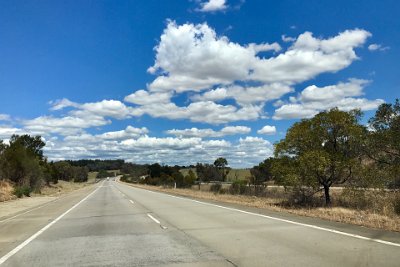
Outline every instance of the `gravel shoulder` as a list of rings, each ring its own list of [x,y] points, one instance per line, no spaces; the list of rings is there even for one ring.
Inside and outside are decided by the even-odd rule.
[[[18,198],[2,202],[0,202],[0,222],[6,220],[10,217],[35,209],[47,204],[60,198],[70,193],[88,186],[93,185],[93,183],[76,183],[61,181],[59,183],[50,187],[43,187],[41,194],[33,194],[29,197]]]

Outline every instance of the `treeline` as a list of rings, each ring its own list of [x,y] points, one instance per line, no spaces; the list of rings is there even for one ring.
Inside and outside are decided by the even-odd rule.
[[[318,192],[322,191],[326,205],[331,205],[331,199],[330,186],[341,186],[358,189],[367,188],[381,189],[400,188],[400,103],[398,99],[392,104],[384,104],[380,105],[374,116],[369,119],[367,126],[360,124],[362,115],[359,109],[347,112],[338,110],[337,108],[322,112],[312,118],[299,121],[289,128],[284,139],[275,144],[275,150],[274,157],[267,159],[258,165],[253,167],[251,171],[255,185],[271,180],[291,191],[297,202],[304,203],[310,200]]]
[[[161,165],[157,163],[149,165],[143,165],[128,163],[123,170],[122,168],[120,172],[124,174],[121,180],[128,182],[136,182],[143,183],[151,185],[155,185],[174,186],[183,188],[191,186],[194,182],[196,178],[195,174],[191,170],[188,175],[184,176],[180,171],[184,167],[176,165],[174,166]]]
[[[7,145],[0,139],[0,180],[7,180],[12,182],[15,186],[15,193],[19,198],[23,195],[29,196],[32,191],[39,192],[44,185],[52,183],[57,183],[59,179],[67,181],[82,182],[87,181],[88,175],[88,171],[86,167],[73,166],[66,162],[48,162],[43,153],[43,149],[45,144],[40,136],[20,135],[12,135]]]
[[[72,166],[85,167],[91,172],[98,172],[104,170],[118,170],[122,169],[126,165],[128,164],[123,160],[119,159],[113,160],[107,160],[93,159],[95,160],[89,159],[83,159],[79,160],[66,160],[65,162],[69,163]]]
[[[157,163],[149,165],[144,165],[129,163],[125,163],[124,168],[120,169],[123,174],[122,181],[143,183],[151,185],[175,186],[181,188],[189,187],[197,183],[215,181],[219,182],[226,181],[226,177],[230,170],[226,159],[220,157],[215,160],[214,164],[208,164],[198,163],[195,165],[191,165],[187,167],[175,165],[176,166],[161,165]],[[182,170],[185,169],[189,169],[186,175],[183,175]],[[195,168],[195,172],[191,170]]]

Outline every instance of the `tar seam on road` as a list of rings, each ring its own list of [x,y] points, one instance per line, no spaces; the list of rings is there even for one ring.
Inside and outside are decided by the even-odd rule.
[[[301,226],[315,229],[333,233],[341,235],[355,238],[363,240],[371,241],[387,245],[393,246],[400,247],[400,244],[379,239],[371,238],[355,234],[352,234],[336,230],[309,224],[301,223],[289,220],[256,213],[250,212],[243,210],[223,206],[195,200],[189,198],[179,197],[165,193],[156,192],[144,189],[141,189],[148,192],[158,194],[165,195],[174,198],[190,201],[201,204],[220,208],[232,211],[234,211],[246,214],[265,218],[278,221],[284,222]]]
[[[73,206],[58,217],[54,220],[45,226],[40,230],[27,239],[22,243],[1,258],[0,259],[0,265],[2,264],[19,251],[27,245],[45,231],[71,211],[87,199],[97,191],[100,187],[97,187],[95,190],[88,195]]]

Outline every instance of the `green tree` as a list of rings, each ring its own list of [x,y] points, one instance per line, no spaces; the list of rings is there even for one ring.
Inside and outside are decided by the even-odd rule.
[[[386,175],[390,177],[394,186],[400,187],[400,112],[400,100],[397,98],[394,104],[384,103],[379,106],[374,116],[369,121],[369,125],[372,130],[369,133],[367,140],[366,152],[370,159],[373,159],[378,165],[381,170],[385,171]]]
[[[222,182],[226,180],[227,173],[226,172],[226,166],[228,165],[228,161],[224,158],[223,157],[219,157],[214,161],[214,165],[217,169],[221,171]]]
[[[313,192],[319,191],[322,186],[324,192],[326,205],[331,205],[330,188],[333,184],[342,184],[355,178],[356,170],[360,167],[361,149],[361,141],[366,129],[358,123],[361,116],[361,112],[356,110],[348,112],[341,111],[336,108],[329,111],[322,112],[310,119],[304,119],[296,123],[288,130],[285,138],[276,144],[275,155],[278,159],[273,169],[276,173],[279,181],[285,184],[300,188],[312,189]],[[281,168],[277,171],[277,166]],[[282,164],[284,161],[287,165]]]
[[[266,181],[272,180],[273,178],[271,171],[273,158],[267,158],[256,166],[253,166],[250,170],[250,172],[252,176],[252,182],[254,185],[258,185]]]
[[[19,135],[14,135],[10,138],[9,145],[1,144],[1,159],[0,161],[3,179],[7,178],[14,182],[18,186],[26,186],[33,190],[39,191],[42,185],[44,169],[46,162],[43,157],[43,152],[42,150],[45,145],[40,136],[32,137],[28,135],[17,136]]]

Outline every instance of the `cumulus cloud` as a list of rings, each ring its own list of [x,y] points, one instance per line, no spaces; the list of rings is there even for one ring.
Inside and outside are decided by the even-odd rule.
[[[51,116],[41,116],[31,120],[27,120],[23,121],[24,128],[28,130],[34,134],[47,135],[51,133],[56,133],[64,135],[70,135],[79,133],[84,131],[83,129],[92,127],[101,126],[111,123],[111,121],[104,119],[104,117],[92,115],[93,116],[87,116],[83,118],[68,116],[59,118]]]
[[[265,125],[263,128],[257,131],[258,134],[272,135],[276,133],[276,128],[275,126]]]
[[[296,38],[287,36],[286,35],[282,35],[281,38],[283,42],[293,42],[297,39]]]
[[[288,93],[293,92],[293,88],[285,84],[275,83],[271,84],[267,84],[260,86],[251,86],[247,87],[235,85],[226,87],[221,87],[208,91],[201,95],[194,95],[191,100],[210,101],[219,101],[230,98],[234,99],[239,105],[244,106],[260,103],[277,99]]]
[[[47,135],[50,134],[60,134],[65,136],[79,133],[83,133],[85,129],[95,127],[103,126],[111,123],[110,118],[118,119],[120,120],[129,118],[133,116],[141,115],[132,107],[129,107],[120,101],[116,100],[104,100],[97,102],[92,102],[80,104],[66,99],[62,99],[50,103],[52,104],[51,110],[61,110],[68,107],[72,107],[73,109],[69,111],[67,115],[61,117],[47,116],[42,116],[29,120],[21,121],[24,128],[33,134]]]
[[[234,142],[219,139],[207,140],[196,137],[165,137],[165,138],[142,135],[136,138],[130,138],[122,140],[108,140],[84,134],[80,136],[72,136],[63,140],[48,140],[45,150],[50,159],[102,158],[120,158],[139,163],[151,163],[158,162],[173,165],[177,164],[182,165],[194,164],[197,162],[208,162],[212,163],[217,157],[227,157],[231,167],[246,167],[254,165],[258,163],[273,153],[273,147],[271,143],[259,137],[246,137]]]
[[[297,98],[291,98],[291,103],[282,105],[275,112],[274,119],[284,119],[307,118],[311,117],[321,111],[332,108],[337,107],[342,110],[347,111],[358,108],[362,110],[369,110],[374,109],[384,102],[383,100],[379,99],[373,100],[369,100],[365,98],[358,98],[364,94],[363,89],[368,83],[368,81],[359,79],[349,79],[349,82],[341,82],[337,84],[323,87],[318,87],[314,85],[309,86],[302,91]]]
[[[139,90],[129,95],[124,98],[124,101],[135,104],[140,105],[146,105],[162,103],[169,103],[172,96],[172,92],[155,93],[151,93],[147,91],[143,90]]]
[[[225,10],[228,6],[226,4],[226,0],[208,0],[208,1],[200,3],[200,8],[198,9],[197,10],[201,12],[212,12]]]
[[[368,47],[369,50],[372,51],[385,51],[390,49],[391,48],[387,46],[383,46],[380,44],[370,44]]]
[[[221,124],[235,121],[248,120],[254,120],[258,118],[263,111],[263,105],[250,105],[239,108],[233,105],[224,105],[218,104],[212,101],[198,101],[182,107],[178,106],[174,103],[158,103],[141,106],[132,110],[131,114],[139,116],[146,114],[156,118],[179,119],[188,119],[193,122],[202,122],[210,124]]]
[[[147,70],[151,73],[161,73],[149,86],[150,91],[169,91],[173,90],[177,92],[206,90],[215,85],[228,85],[238,81],[256,81],[262,83],[284,83],[289,85],[305,81],[325,72],[335,72],[348,66],[358,58],[354,49],[364,44],[370,33],[362,29],[347,30],[327,39],[314,38],[311,32],[306,32],[298,36],[291,47],[282,53],[268,58],[260,57],[258,52],[273,49],[278,52],[281,48],[278,44],[256,44],[252,43],[243,45],[231,41],[225,36],[218,36],[215,31],[206,24],[188,24],[178,25],[171,20],[161,36],[159,44],[155,47],[156,55],[155,64]]]
[[[213,137],[221,137],[229,135],[236,135],[240,134],[240,135],[249,133],[251,130],[251,128],[244,126],[227,126],[218,131],[214,131],[214,130],[209,128],[205,129],[199,129],[195,127],[188,129],[174,129],[166,131],[167,134],[174,135],[180,137],[198,137],[202,138]]]
[[[19,135],[27,133],[22,129],[10,126],[4,125],[0,125],[0,140],[9,139],[13,134],[17,134]]]
[[[68,107],[73,107],[78,108],[80,105],[77,103],[71,101],[68,99],[64,98],[62,99],[57,100],[53,101],[50,101],[49,103],[51,106],[50,110],[56,111],[57,110],[61,110]]]

